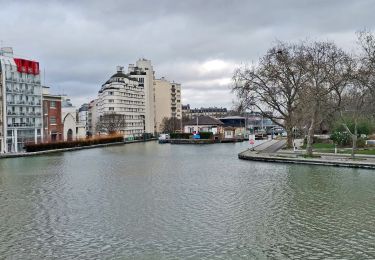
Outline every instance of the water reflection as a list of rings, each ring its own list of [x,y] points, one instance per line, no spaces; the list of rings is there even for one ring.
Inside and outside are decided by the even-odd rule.
[[[150,143],[141,143],[129,145],[88,150],[37,157],[0,160],[0,256],[26,259],[47,257],[63,259],[127,258],[186,259],[211,259],[215,256],[223,258],[298,258],[305,259],[312,256],[319,258],[370,258],[374,256],[374,251],[375,179],[372,171],[325,167],[259,163],[237,160],[237,153],[246,148],[247,143],[193,146]]]

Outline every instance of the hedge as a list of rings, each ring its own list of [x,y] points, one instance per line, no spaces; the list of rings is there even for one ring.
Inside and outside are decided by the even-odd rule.
[[[170,136],[171,139],[188,139],[192,138],[192,135],[194,134],[190,133],[171,133]]]
[[[171,133],[170,136],[171,139],[191,139],[193,135],[192,133]],[[211,132],[199,132],[200,136],[200,139],[213,139],[213,133]]]
[[[107,137],[93,138],[88,139],[84,139],[73,141],[64,141],[58,142],[40,143],[37,144],[33,143],[29,143],[25,144],[25,148],[26,152],[33,152],[49,150],[58,149],[71,148],[85,146],[89,146],[93,145],[110,143],[119,142],[123,142],[124,140],[122,136],[111,136]]]
[[[200,139],[212,139],[213,137],[213,133],[211,132],[201,132],[199,133],[200,135]]]

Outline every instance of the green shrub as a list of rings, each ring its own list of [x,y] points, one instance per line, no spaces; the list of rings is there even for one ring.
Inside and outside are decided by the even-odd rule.
[[[213,133],[211,132],[200,132],[200,139],[212,139],[213,137]]]
[[[123,142],[123,137],[121,136],[110,136],[108,137],[102,137],[98,138],[86,139],[71,141],[54,142],[46,143],[37,143],[39,144],[29,143],[25,144],[25,148],[26,152],[33,152],[49,150],[57,149],[70,148],[78,147],[95,145],[100,144],[112,143],[117,142]]]
[[[171,139],[190,139],[193,134],[191,133],[171,133],[170,136]]]
[[[366,147],[366,140],[363,138],[358,138],[357,142],[357,146],[358,148],[362,148]]]
[[[335,131],[335,132],[331,134],[331,138],[335,144],[337,144],[341,146],[345,146],[350,144],[351,142],[351,135],[349,133],[345,132]]]

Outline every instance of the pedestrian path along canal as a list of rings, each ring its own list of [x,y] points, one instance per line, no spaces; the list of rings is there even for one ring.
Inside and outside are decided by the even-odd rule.
[[[216,257],[224,259],[306,259],[310,257],[338,259],[375,259],[375,171],[358,169],[255,162],[238,160],[238,153],[249,147],[248,143],[200,145],[174,145],[149,142],[32,157],[5,159],[0,159],[0,258],[11,259],[182,259],[212,259]]]

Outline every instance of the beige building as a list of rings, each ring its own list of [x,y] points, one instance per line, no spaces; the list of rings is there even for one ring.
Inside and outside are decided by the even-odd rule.
[[[155,107],[155,123],[157,132],[162,132],[161,125],[163,118],[167,117],[168,118],[175,117],[178,119],[182,119],[181,95],[181,84],[173,82],[170,82],[163,77],[160,79],[156,79],[154,82]]]
[[[138,82],[139,87],[143,89],[144,95],[144,133],[150,133],[154,134],[155,130],[155,113],[154,90],[154,72],[153,67],[150,60],[142,58],[142,59],[137,60],[135,65],[133,64],[129,64],[128,71],[129,76],[135,78]]]

